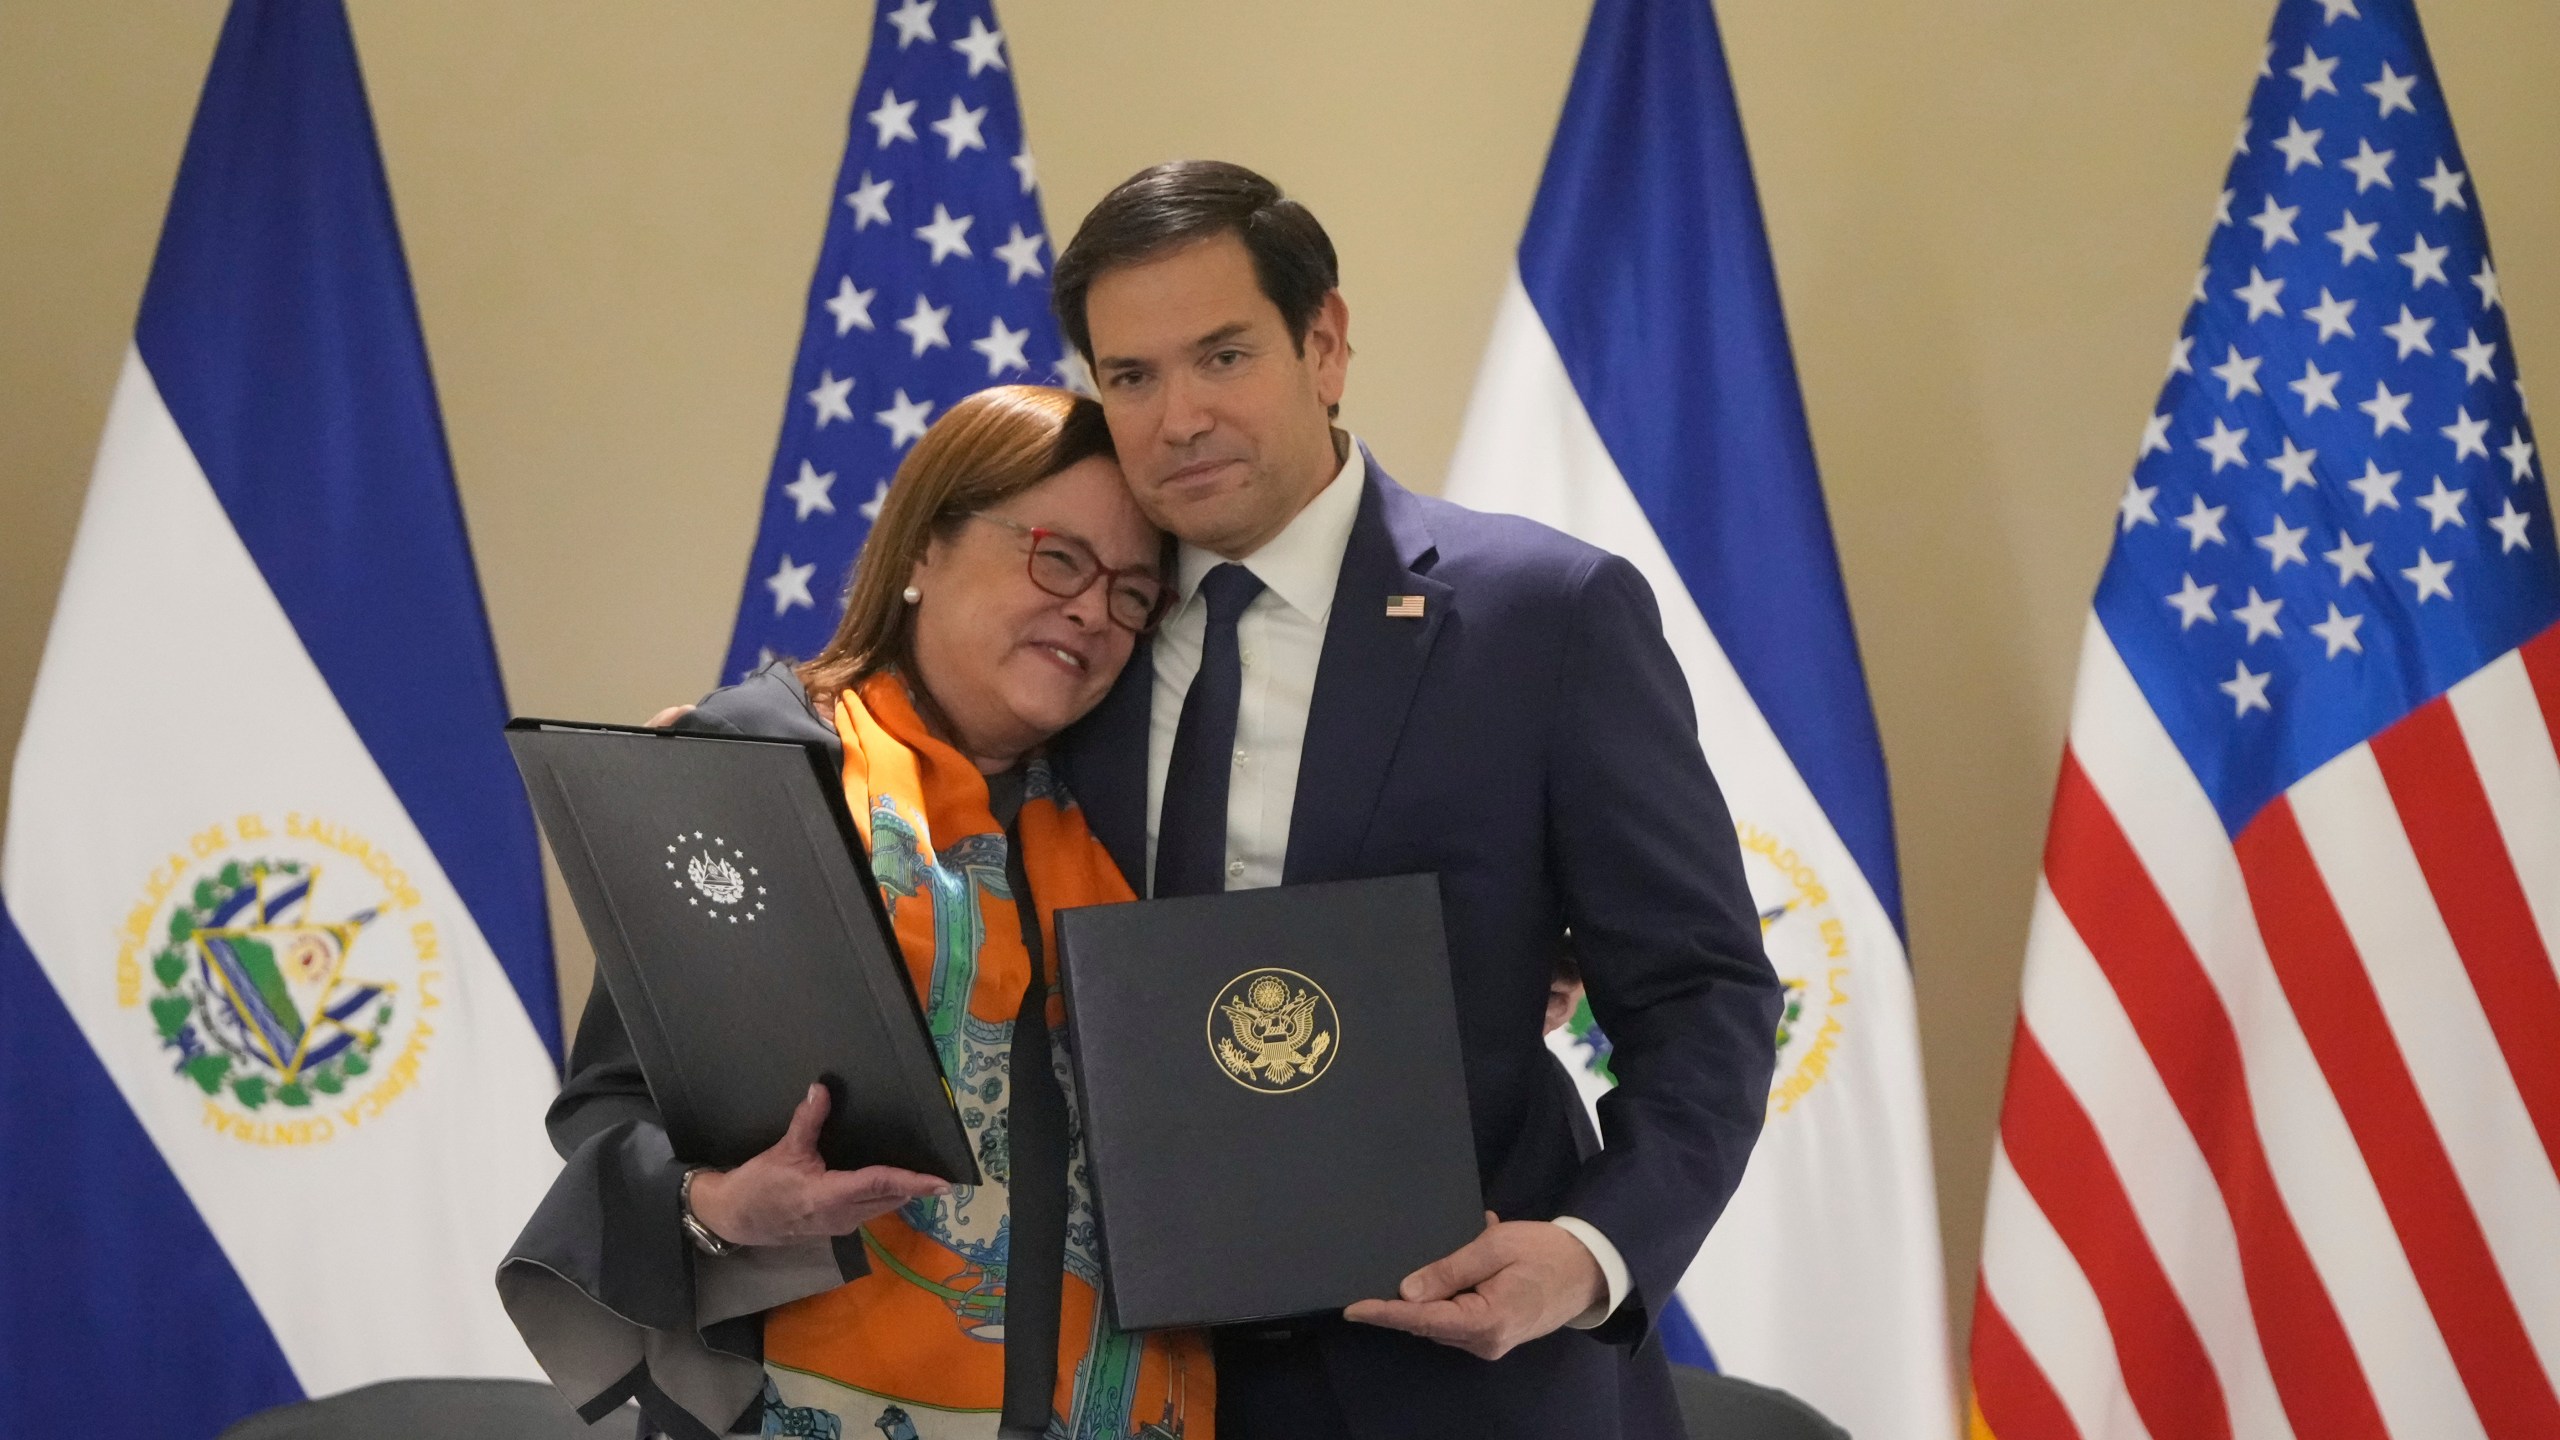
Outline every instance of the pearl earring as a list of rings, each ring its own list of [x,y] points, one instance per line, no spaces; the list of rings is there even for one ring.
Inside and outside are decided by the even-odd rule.
[[[902,592],[902,598],[906,604],[913,605],[919,603],[922,597],[919,589],[915,586],[909,584]]]

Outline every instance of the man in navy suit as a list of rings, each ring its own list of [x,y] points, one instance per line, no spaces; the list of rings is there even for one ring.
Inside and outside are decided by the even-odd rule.
[[[1090,365],[1124,469],[1142,507],[1179,542],[1180,603],[1105,700],[1059,747],[1088,821],[1141,891],[1159,895],[1424,872],[1440,875],[1488,1227],[1475,1242],[1407,1279],[1399,1299],[1366,1301],[1315,1325],[1220,1332],[1218,1428],[1223,1439],[1677,1435],[1658,1349],[1642,1341],[1739,1179],[1765,1114],[1780,991],[1762,950],[1731,821],[1700,749],[1690,694],[1645,583],[1630,563],[1532,522],[1474,512],[1400,488],[1358,442],[1333,426],[1351,356],[1333,246],[1310,212],[1241,166],[1180,161],[1140,173],[1103,198],[1057,261],[1053,295],[1065,332]],[[1581,1157],[1541,1036],[1545,996],[1568,928],[1620,1083],[1601,1106],[1604,1149]]]

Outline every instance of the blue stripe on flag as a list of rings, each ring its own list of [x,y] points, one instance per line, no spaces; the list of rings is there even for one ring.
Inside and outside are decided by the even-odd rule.
[[[269,923],[281,922],[289,910],[309,896],[312,881],[305,876],[267,898],[261,906],[262,919]]]
[[[1721,1371],[1703,1334],[1678,1298],[1674,1297],[1663,1303],[1655,1326],[1661,1337],[1666,1358],[1672,1363],[1683,1364],[1711,1372]]]
[[[1733,667],[1898,928],[1901,898],[1882,752],[1864,684],[1740,124],[1713,16],[1705,0],[1598,0],[1518,258],[1522,282],[1597,430]]]
[[[0,1435],[140,1434],[203,1438],[246,1413],[301,1397],[301,1388],[249,1293],[61,1002],[0,900],[0,1050],[10,1061],[0,1096],[0,1276]],[[123,1428],[116,1415],[148,1428]]]
[[[532,818],[500,735],[507,712],[399,239],[346,17],[340,3],[238,0],[228,14],[185,154],[137,324],[137,345],[177,425],[307,650],[498,956],[537,1031],[558,1060],[561,1026]]]
[[[206,923],[210,927],[222,927],[231,925],[245,911],[257,902],[259,895],[255,886],[248,886],[238,890],[213,911]]]

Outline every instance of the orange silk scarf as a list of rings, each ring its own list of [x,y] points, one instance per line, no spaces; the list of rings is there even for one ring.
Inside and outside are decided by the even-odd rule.
[[[864,1227],[869,1275],[769,1313],[764,1331],[768,1367],[785,1407],[836,1414],[844,1435],[991,1436],[1002,1401],[1009,1048],[1031,961],[1006,873],[1007,838],[991,811],[985,776],[923,723],[903,679],[883,672],[840,696],[834,721],[845,748],[843,783],[952,1090],[988,1183],[913,1203]],[[1103,1306],[1089,1170],[1079,1128],[1071,1121],[1068,1239],[1054,1409],[1067,1437],[1212,1437],[1215,1380],[1205,1336],[1197,1332],[1121,1333]],[[1060,1082],[1073,1095],[1055,966],[1054,911],[1135,898],[1114,864],[1041,761],[1034,759],[1016,827],[1048,958],[1049,1021]]]

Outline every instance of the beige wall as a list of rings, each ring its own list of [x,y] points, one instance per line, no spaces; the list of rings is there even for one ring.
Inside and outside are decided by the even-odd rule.
[[[1853,600],[1894,773],[1955,1307],[1964,1314],[2027,911],[2081,622],[2127,466],[2178,318],[2269,13],[2265,3],[2102,5],[2083,0],[1725,0],[1721,7]],[[707,5],[657,0],[354,0],[354,16],[511,697],[523,711],[630,719],[705,688],[726,639],[866,31],[859,0]],[[1053,225],[1063,232],[1112,180],[1173,154],[1228,156],[1266,169],[1311,202],[1338,239],[1359,352],[1346,416],[1407,481],[1436,486],[1566,82],[1585,7],[1565,0],[1300,0],[1284,5],[1015,0],[1005,10]],[[13,746],[108,398],[220,13],[213,0],[0,0],[0,746]],[[2429,8],[2437,56],[2493,226],[2527,371],[2560,362],[2560,11],[2543,0],[2442,0]],[[586,954],[567,940],[563,988],[584,994]]]

